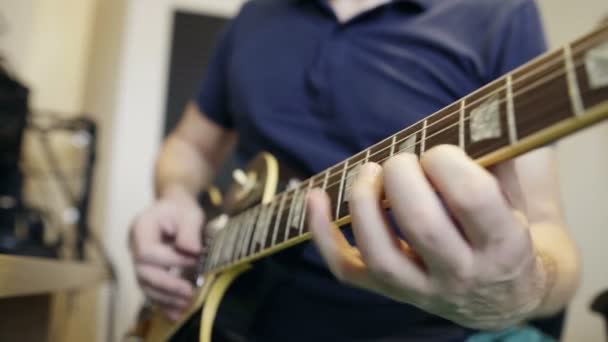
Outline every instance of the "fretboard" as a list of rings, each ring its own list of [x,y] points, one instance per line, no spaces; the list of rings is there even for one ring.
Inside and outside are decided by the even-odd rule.
[[[452,144],[458,146],[484,166],[515,156],[595,123],[608,116],[608,25],[555,51],[545,54],[460,100],[345,160],[300,183],[296,188],[278,194],[272,202],[254,207],[232,218],[212,244],[203,266],[203,272],[216,271],[244,262],[249,262],[293,245],[309,238],[306,219],[305,196],[313,188],[321,188],[327,192],[331,201],[333,219],[339,224],[349,222],[348,203],[352,184],[360,166],[367,162],[381,163],[396,154],[406,152],[420,155],[438,144]]]

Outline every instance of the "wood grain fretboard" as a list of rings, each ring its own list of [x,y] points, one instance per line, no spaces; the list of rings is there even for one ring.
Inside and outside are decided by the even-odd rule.
[[[586,36],[553,52],[547,53],[434,114],[306,180],[293,189],[278,194],[272,202],[254,207],[230,219],[228,225],[217,235],[202,266],[202,273],[219,271],[244,262],[249,262],[289,247],[310,238],[306,223],[305,196],[313,188],[320,188],[326,191],[331,199],[333,218],[339,226],[349,222],[348,203],[351,185],[360,165],[366,162],[380,163],[398,153],[409,152],[419,156],[434,146],[441,144],[456,144],[484,167],[518,155],[600,121],[608,116],[608,25]]]

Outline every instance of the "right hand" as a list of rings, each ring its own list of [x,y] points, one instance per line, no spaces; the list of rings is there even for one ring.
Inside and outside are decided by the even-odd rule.
[[[147,208],[135,218],[130,229],[129,244],[138,282],[147,298],[155,304],[172,320],[177,320],[190,304],[193,294],[193,288],[190,283],[171,270],[196,265],[203,251],[202,240],[202,231],[205,218],[203,210],[198,205],[195,197],[183,188],[173,188],[165,192],[164,196]]]

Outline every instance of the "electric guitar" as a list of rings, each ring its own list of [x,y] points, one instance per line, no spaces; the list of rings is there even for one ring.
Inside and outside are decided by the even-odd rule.
[[[208,223],[214,229],[221,228],[209,245],[208,252],[191,275],[192,282],[198,285],[196,299],[180,322],[170,322],[160,313],[152,315],[144,338],[146,342],[167,341],[193,330],[201,342],[209,342],[214,335],[223,334],[222,339],[246,340],[246,324],[238,325],[248,319],[235,317],[251,315],[247,306],[255,301],[250,297],[263,298],[265,289],[255,288],[239,289],[239,281],[230,286],[237,277],[261,263],[273,263],[266,257],[310,239],[306,219],[305,196],[310,189],[317,187],[326,191],[331,199],[333,218],[338,227],[351,222],[347,204],[353,179],[362,163],[369,162],[381,163],[396,154],[404,151],[420,155],[437,144],[456,144],[482,166],[487,167],[519,155],[608,118],[608,26],[604,26],[570,44],[539,57],[460,100],[343,161],[277,194],[280,166],[270,154],[262,153],[249,164],[246,169],[235,174],[237,181],[228,192],[223,204],[223,213]],[[270,267],[275,276],[280,277],[282,269]]]

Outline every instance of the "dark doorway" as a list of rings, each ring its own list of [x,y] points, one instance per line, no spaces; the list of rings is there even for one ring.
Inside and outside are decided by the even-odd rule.
[[[173,24],[172,41],[170,55],[169,80],[167,87],[167,98],[165,114],[164,137],[175,127],[181,116],[187,102],[195,98],[206,72],[207,67],[217,40],[224,26],[227,22],[228,18],[199,14],[177,10],[173,17]],[[224,191],[231,182],[231,172],[236,166],[235,158],[230,156],[219,172],[214,183]]]
[[[226,23],[227,18],[199,14],[177,10],[173,17],[173,26],[168,88],[165,115],[164,136],[172,129],[180,118],[183,110],[187,102],[195,97],[201,82],[205,74],[217,37]]]

